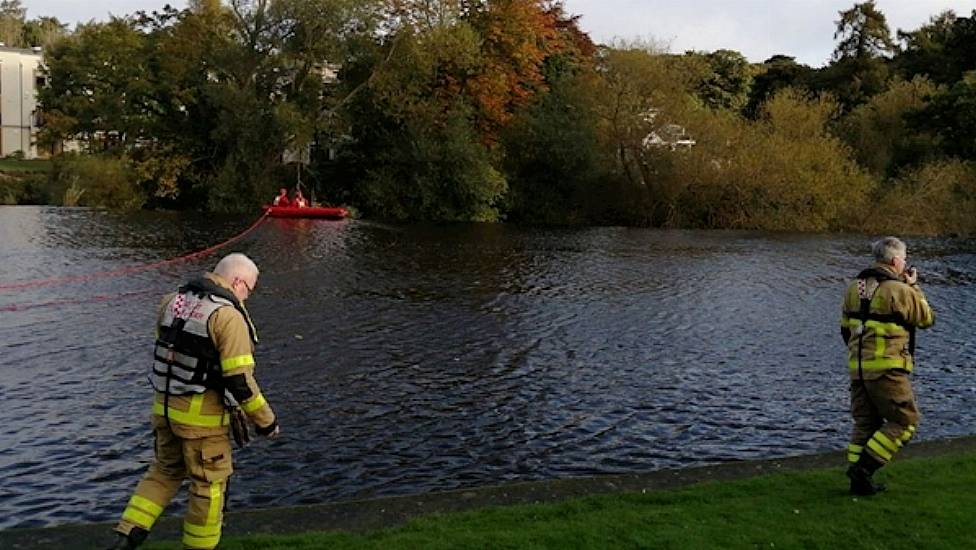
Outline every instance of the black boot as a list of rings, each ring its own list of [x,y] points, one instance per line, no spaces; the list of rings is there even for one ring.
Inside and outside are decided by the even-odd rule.
[[[148,536],[149,532],[146,530],[139,527],[133,527],[127,536],[117,532],[117,539],[114,545],[107,550],[134,550],[144,542]]]
[[[850,481],[850,493],[861,496],[870,496],[886,490],[885,485],[875,483],[872,478],[875,471],[876,471],[884,465],[863,451],[857,463],[851,465],[847,470],[846,474]]]

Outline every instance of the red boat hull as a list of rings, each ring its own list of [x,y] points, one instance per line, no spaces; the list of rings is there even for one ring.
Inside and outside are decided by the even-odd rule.
[[[285,218],[313,218],[336,219],[343,219],[348,216],[348,212],[345,208],[337,207],[306,207],[302,208],[294,207],[266,206],[265,209],[270,217]]]

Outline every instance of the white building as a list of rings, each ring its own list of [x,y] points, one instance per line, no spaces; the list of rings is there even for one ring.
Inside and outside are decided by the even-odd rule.
[[[37,89],[47,84],[42,65],[42,53],[40,48],[26,49],[7,47],[0,44],[0,156],[7,156],[20,151],[26,159],[37,158],[38,153],[35,140],[37,129]]]
[[[644,138],[642,143],[644,147],[656,147],[660,148],[665,147],[673,151],[682,148],[689,148],[696,145],[696,141],[690,137],[684,127],[676,124],[666,124],[653,131]]]
[[[656,126],[642,141],[642,145],[646,148],[667,148],[674,151],[680,148],[689,148],[696,145],[696,141],[690,137],[684,127],[673,123]],[[655,108],[650,108],[640,116],[644,122],[651,124],[655,124],[656,118],[660,111]]]

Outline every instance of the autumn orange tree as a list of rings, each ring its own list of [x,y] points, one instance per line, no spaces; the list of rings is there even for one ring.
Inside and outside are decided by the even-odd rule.
[[[493,220],[500,215],[498,207],[509,186],[502,172],[504,152],[500,142],[501,132],[511,124],[517,114],[549,91],[550,63],[569,65],[565,57],[583,57],[592,46],[564,14],[560,4],[535,0],[391,0],[385,4],[389,31],[385,39],[386,55],[376,57],[370,70],[353,70],[368,77],[368,89],[347,112],[352,141],[339,165],[346,182],[356,181],[333,191],[363,206],[369,212],[401,219]]]
[[[482,71],[463,82],[463,90],[471,99],[478,111],[482,130],[486,139],[495,139],[498,131],[510,122],[515,112],[529,103],[533,97],[547,89],[542,66],[548,57],[562,51],[566,46],[556,26],[556,13],[538,0],[503,0],[490,2],[469,2],[467,18],[482,38]]]

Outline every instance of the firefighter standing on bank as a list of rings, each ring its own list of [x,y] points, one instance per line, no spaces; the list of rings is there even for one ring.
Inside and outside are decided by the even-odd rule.
[[[275,416],[255,380],[253,350],[257,337],[244,303],[254,289],[259,275],[256,265],[244,254],[230,254],[219,261],[214,271],[181,287],[179,292],[165,297],[160,312],[151,381],[155,391],[152,420],[155,439],[155,459],[129,501],[115,530],[119,533],[114,549],[133,549],[144,541],[155,523],[186,477],[190,479],[188,507],[183,524],[183,548],[212,549],[219,544],[227,481],[232,472],[231,446],[229,432],[232,422],[236,439],[247,439],[246,415],[258,433],[269,438],[277,437],[279,429]]]
[[[872,480],[873,473],[889,462],[914,434],[919,418],[909,374],[913,371],[914,335],[916,328],[928,328],[934,324],[934,315],[917,281],[918,276],[915,268],[906,268],[907,249],[905,243],[894,237],[885,237],[872,245],[875,265],[861,272],[848,287],[844,298],[841,331],[849,352],[850,396],[854,426],[848,450],[850,492],[859,495],[871,495],[886,489]]]

